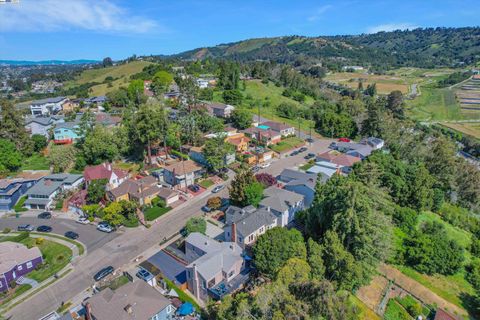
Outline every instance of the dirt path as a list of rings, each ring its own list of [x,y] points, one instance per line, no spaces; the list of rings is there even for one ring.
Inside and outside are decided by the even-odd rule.
[[[395,282],[399,286],[413,295],[413,296],[427,304],[435,304],[439,307],[453,313],[460,315],[468,316],[468,313],[463,309],[447,301],[436,294],[421,284],[405,275],[398,270],[391,266],[387,265],[380,265],[379,270],[386,278]]]

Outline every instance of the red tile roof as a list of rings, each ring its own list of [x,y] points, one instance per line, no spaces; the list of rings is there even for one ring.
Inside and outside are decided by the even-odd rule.
[[[95,166],[90,166],[85,168],[84,173],[84,177],[86,181],[89,181],[101,179],[105,179],[110,180],[111,177],[113,172],[121,179],[127,176],[128,172],[125,171],[120,169],[113,169],[111,164],[109,163],[102,163],[102,164]]]
[[[353,166],[356,163],[361,161],[361,159],[360,158],[345,154],[341,153],[337,151],[328,151],[318,155],[319,158],[323,159],[332,163],[344,166],[349,167]]]
[[[442,309],[438,308],[440,309],[437,309],[436,314],[434,320],[458,320],[458,318],[457,318],[452,315],[448,313]]]

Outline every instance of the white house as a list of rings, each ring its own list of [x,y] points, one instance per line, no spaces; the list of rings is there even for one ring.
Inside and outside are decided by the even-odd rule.
[[[304,200],[304,196],[300,194],[287,190],[272,186],[264,190],[264,198],[260,203],[260,208],[264,208],[273,213],[277,218],[277,226],[281,227],[285,227],[293,221],[297,212],[305,208]]]
[[[33,101],[30,105],[31,114],[34,116],[48,116],[52,114],[55,114],[62,110],[62,105],[69,100],[65,97],[56,97],[54,98],[49,98],[38,100]]]

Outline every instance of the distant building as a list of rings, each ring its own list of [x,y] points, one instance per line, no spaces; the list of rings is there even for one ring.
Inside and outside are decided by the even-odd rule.
[[[283,137],[295,135],[295,128],[292,126],[272,121],[266,121],[257,126],[258,128],[265,129],[271,129],[281,134]]]
[[[87,315],[87,319],[104,320],[130,320],[134,319],[143,320],[168,320],[173,319],[175,310],[170,301],[158,291],[144,281],[136,279],[134,282],[130,282],[114,290],[107,288],[94,295],[86,302],[85,307]]]
[[[71,144],[80,138],[79,129],[80,122],[78,120],[72,121],[59,123],[55,126],[54,133],[54,144]]]
[[[68,99],[65,97],[56,97],[54,98],[49,98],[38,100],[33,101],[30,105],[31,114],[34,116],[49,116],[57,113],[62,110],[62,106]]]
[[[356,163],[361,161],[361,158],[342,153],[338,151],[333,150],[329,151],[317,155],[317,161],[326,161],[338,165],[343,173],[350,173],[352,166]]]
[[[207,108],[212,115],[223,118],[229,118],[234,110],[235,110],[235,107],[231,105],[220,103],[212,103],[207,105]]]
[[[11,283],[15,281],[19,278],[35,270],[35,267],[39,264],[43,262],[42,254],[39,248],[35,246],[29,248],[23,244],[8,241],[6,242],[0,242],[0,292],[8,291]]]
[[[37,134],[42,135],[48,138],[50,137],[50,130],[57,124],[65,122],[63,116],[57,116],[53,116],[45,117],[30,117],[26,118],[25,123],[25,129],[32,135]]]
[[[209,80],[200,78],[196,80],[197,86],[201,89],[208,88],[209,84]]]

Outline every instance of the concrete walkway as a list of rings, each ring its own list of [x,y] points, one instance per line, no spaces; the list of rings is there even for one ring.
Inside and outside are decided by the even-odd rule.
[[[22,276],[16,280],[16,282],[18,285],[27,284],[31,286],[32,288],[36,288],[39,284],[36,280],[32,279]]]

